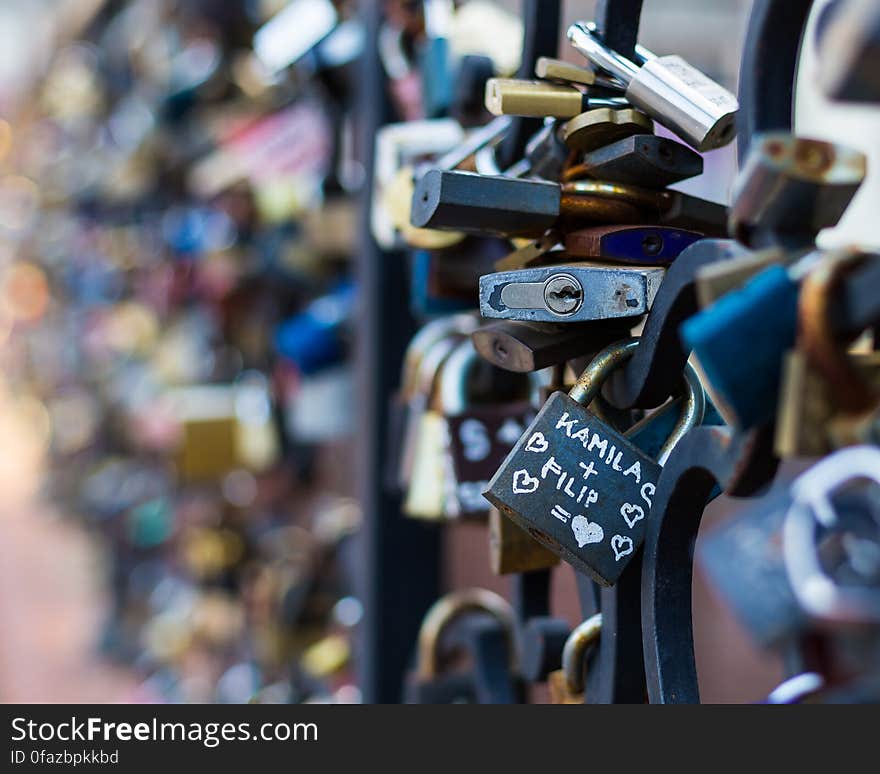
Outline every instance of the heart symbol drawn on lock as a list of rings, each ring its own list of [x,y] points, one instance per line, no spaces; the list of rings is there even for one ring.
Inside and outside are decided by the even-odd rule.
[[[585,516],[577,516],[572,519],[571,528],[580,549],[586,545],[601,542],[604,538],[604,531],[601,525],[594,522],[590,522]]]
[[[632,529],[636,523],[645,517],[645,512],[639,505],[628,503],[621,506],[620,512],[630,529]]]
[[[512,490],[514,494],[527,494],[536,491],[540,482],[538,478],[530,475],[527,470],[524,469],[515,471],[513,475]]]
[[[614,552],[616,561],[619,561],[623,557],[632,553],[634,549],[633,542],[630,537],[622,536],[618,534],[613,536],[611,540],[611,547]],[[628,546],[624,549],[622,546]]]
[[[526,446],[526,451],[538,453],[543,453],[549,448],[549,444],[543,433],[539,431],[534,433],[529,440]]]

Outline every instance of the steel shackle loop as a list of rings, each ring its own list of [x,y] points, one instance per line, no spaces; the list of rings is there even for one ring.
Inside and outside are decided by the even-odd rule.
[[[596,613],[574,629],[565,641],[562,653],[562,666],[568,689],[573,695],[582,694],[585,688],[584,671],[584,660],[588,648],[597,642],[601,632],[602,624],[602,613]]]
[[[438,379],[437,391],[439,398],[439,406],[446,416],[455,416],[465,412],[470,402],[469,385],[474,368],[484,360],[476,349],[471,338],[468,337],[456,345],[444,361]],[[540,389],[543,385],[542,377],[537,371],[527,374],[530,385],[529,398],[533,403],[537,402]],[[525,375],[512,373],[511,378],[518,378]]]
[[[639,337],[634,337],[612,344],[600,351],[589,365],[578,378],[568,394],[571,398],[582,405],[587,406],[599,395],[602,387],[613,371],[631,358],[639,345]],[[688,431],[702,422],[705,412],[705,395],[698,376],[692,366],[688,362],[684,372],[685,396],[678,422],[662,447],[658,459],[659,464],[663,465],[674,447]]]
[[[497,619],[504,627],[508,634],[512,657],[514,642],[515,618],[511,605],[497,593],[482,588],[470,588],[451,592],[434,603],[426,614],[418,633],[417,652],[417,672],[420,679],[430,680],[436,677],[439,671],[438,656],[438,648],[440,637],[448,626],[461,616],[470,613],[486,613]]]

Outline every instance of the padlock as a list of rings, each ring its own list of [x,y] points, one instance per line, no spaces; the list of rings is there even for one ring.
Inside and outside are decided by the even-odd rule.
[[[739,429],[746,430],[772,420],[775,415],[781,380],[782,365],[785,353],[793,347],[796,333],[799,281],[814,262],[821,259],[819,254],[809,254],[790,267],[773,265],[755,275],[740,289],[728,293],[683,323],[680,329],[682,340],[693,352],[706,379],[704,385],[727,423]]]
[[[518,688],[513,672],[516,662],[514,638],[514,615],[509,603],[497,594],[484,589],[470,588],[451,592],[433,604],[425,616],[418,634],[415,670],[407,676],[405,690],[407,703],[443,703],[483,701],[508,702],[515,700]],[[477,651],[472,653],[474,662],[467,673],[446,671],[444,663],[451,654],[442,639],[453,626],[473,616],[488,617],[491,628],[476,628],[471,633],[471,643],[477,645]],[[490,665],[484,662],[490,656],[494,658],[501,657],[501,663]],[[467,642],[460,644],[450,650],[459,651],[466,649]]]
[[[591,223],[604,224],[611,223],[626,224],[651,223],[694,230],[712,236],[727,233],[727,207],[673,190],[660,191],[628,185],[582,180],[561,185],[548,181],[432,169],[417,182],[412,200],[411,221],[415,227],[468,232],[472,233],[541,236],[549,229],[559,225],[570,228]]]
[[[594,227],[567,232],[564,237],[565,249],[569,256],[580,258],[591,258],[605,261],[632,264],[665,266],[670,264],[688,247],[704,237],[698,232],[658,226],[614,226]]]
[[[780,248],[768,248],[756,252],[746,251],[741,255],[733,256],[723,261],[719,261],[699,268],[696,277],[696,290],[698,303],[701,308],[709,307],[722,296],[741,287],[751,278],[772,265],[788,265],[803,257],[803,253],[785,251]]]
[[[496,508],[489,507],[489,553],[490,567],[495,575],[505,575],[551,568],[559,564],[560,558],[539,543],[517,524],[507,517]]]
[[[435,520],[443,518],[452,486],[451,477],[451,462],[448,454],[449,438],[448,424],[442,412],[439,394],[440,375],[444,364],[462,338],[456,335],[443,339],[432,346],[426,355],[419,370],[419,397],[422,410],[413,415],[412,423],[408,425],[403,461],[406,467],[402,476],[406,493],[402,507],[404,513],[413,518]]]
[[[647,61],[640,67],[605,46],[595,34],[595,26],[578,21],[568,29],[568,39],[575,49],[589,59],[591,63],[607,71],[626,86],[625,96],[629,102],[675,133],[695,149],[702,152],[726,145],[735,138],[735,117],[739,107],[736,97],[678,56],[655,57],[645,50],[640,49]]]
[[[551,83],[546,81],[493,78],[486,83],[485,104],[488,111],[496,116],[506,115],[542,118],[572,118],[588,110],[593,106],[612,106],[624,108],[627,102],[621,98],[595,98],[569,85]]]
[[[563,127],[563,140],[570,150],[581,153],[588,153],[631,136],[649,134],[653,133],[653,121],[644,113],[630,107],[599,107],[596,100],[593,100],[589,109],[570,119]]]
[[[685,371],[686,396],[678,422],[656,460],[646,455],[625,436],[600,420],[588,408],[615,367],[633,355],[639,339],[629,339],[612,345],[598,354],[568,393],[555,392],[489,483],[486,498],[567,562],[605,586],[614,584],[642,543],[661,467],[676,443],[691,428],[703,421],[704,405],[702,386],[690,366]]]
[[[834,143],[798,137],[784,132],[771,132],[756,137],[752,142],[747,159],[734,183],[730,216],[730,233],[747,246],[757,248],[779,245],[790,249],[812,246],[819,232],[838,223],[864,180],[866,173],[866,156],[859,151]]]
[[[782,559],[795,598],[814,626],[823,629],[844,626],[880,626],[880,448],[865,446],[857,446],[838,451],[823,459],[795,480],[791,487],[792,502],[786,513],[783,525]]]
[[[640,317],[649,311],[665,273],[662,267],[613,266],[606,264],[580,262],[486,274],[480,278],[480,313],[485,318],[520,320],[535,322],[578,322],[622,318]]]
[[[811,631],[846,624],[875,625],[880,619],[880,564],[877,560],[880,535],[877,518],[880,505],[880,451],[873,447],[859,446],[837,451],[805,471],[787,486],[771,492],[743,513],[709,534],[698,544],[698,556],[707,576],[756,642],[763,647],[783,647]]]
[[[555,120],[547,120],[542,128],[530,138],[525,148],[525,159],[529,167],[528,172],[529,176],[552,181],[559,180],[568,161],[570,153],[562,138],[562,123]]]
[[[430,390],[431,369],[436,369],[443,352],[439,349],[433,354],[434,360],[426,364],[423,372],[422,365],[427,355],[437,343],[443,340],[467,335],[477,327],[477,320],[473,315],[460,314],[440,318],[424,325],[410,341],[405,354],[400,390],[391,400],[389,436],[392,442],[387,466],[389,488],[406,488],[410,479],[419,418],[426,409]]]
[[[580,86],[594,86],[616,91],[623,91],[625,87],[615,79],[606,77],[589,68],[582,67],[562,60],[548,57],[539,57],[535,64],[535,74],[538,79],[566,84],[576,84]]]
[[[852,363],[846,351],[846,343],[837,336],[832,328],[835,295],[846,275],[864,262],[866,256],[857,249],[842,249],[824,254],[822,261],[813,266],[801,283],[798,308],[799,345],[804,351],[810,363],[817,369],[832,391],[834,400],[842,413],[856,414],[875,408],[880,397],[876,389],[866,381]]]
[[[562,175],[562,181],[568,182],[586,177],[606,181],[660,189],[703,173],[703,158],[687,146],[666,137],[643,133],[628,136],[585,154],[581,160],[566,169]]]
[[[566,640],[562,655],[562,668],[548,674],[548,685],[552,704],[584,704],[586,665],[589,652],[596,644],[601,634],[602,622],[602,613],[597,613],[576,627]]]
[[[438,377],[439,405],[447,425],[446,474],[447,489],[442,512],[445,518],[468,517],[486,517],[489,506],[481,495],[489,479],[534,417],[535,413],[530,397],[538,383],[536,374],[511,379],[509,375],[494,368],[480,358],[470,338],[458,344],[443,364]],[[473,394],[475,377],[481,368],[494,378],[490,379],[488,401]],[[499,375],[504,377],[505,395],[498,395]]]
[[[537,371],[574,358],[585,357],[600,350],[610,342],[628,336],[632,320],[626,317],[579,323],[535,323],[511,320],[501,320],[483,325],[471,335],[477,350],[485,360],[505,370],[517,372],[530,372]]]

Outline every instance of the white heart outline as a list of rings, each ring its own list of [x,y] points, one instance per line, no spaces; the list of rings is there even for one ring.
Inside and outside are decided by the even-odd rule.
[[[514,494],[529,494],[535,492],[538,488],[541,480],[537,477],[532,477],[526,469],[521,469],[513,472],[512,483],[512,490]],[[524,479],[529,486],[534,481],[534,486],[530,488],[522,487],[520,482]]]
[[[547,451],[549,447],[549,443],[544,435],[541,431],[536,431],[530,437],[524,449],[529,452],[540,453]],[[538,437],[541,441],[537,441]]]
[[[620,513],[630,529],[634,528],[635,524],[639,521],[645,518],[645,511],[640,505],[631,503],[624,503],[620,509]],[[625,509],[631,512],[636,510],[639,514],[634,518],[632,520],[626,512],[625,514]]]
[[[615,561],[620,561],[620,559],[633,553],[634,549],[634,545],[633,541],[630,537],[617,534],[612,537],[610,544],[615,556]],[[618,551],[618,546],[628,542],[630,547],[625,551]]]

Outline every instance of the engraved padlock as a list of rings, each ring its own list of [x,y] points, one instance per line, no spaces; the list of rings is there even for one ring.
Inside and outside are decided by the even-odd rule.
[[[626,85],[626,99],[701,152],[728,145],[735,137],[735,117],[739,107],[736,98],[728,91],[678,56],[657,57],[640,48],[645,61],[641,67],[605,46],[595,34],[593,25],[579,21],[568,29],[568,38],[573,47],[597,66],[605,70]]]
[[[482,495],[490,478],[533,419],[536,413],[529,395],[539,386],[537,374],[513,375],[489,364],[480,357],[471,339],[461,341],[445,361],[438,376],[438,401],[447,426],[446,441],[443,514],[446,518],[487,516],[489,505]],[[487,375],[491,384],[475,385],[475,376]],[[475,392],[481,385],[484,396],[488,392],[488,401],[479,401]],[[505,394],[498,394],[499,383],[505,387]]]
[[[663,463],[684,434],[702,421],[705,410],[705,396],[697,375],[689,365],[684,371],[685,395],[678,420],[655,460],[625,436],[604,422],[588,409],[612,371],[633,355],[639,340],[635,338],[610,345],[596,356],[566,396],[562,391],[554,393],[494,476],[484,494],[489,501],[572,566],[604,585],[614,585],[644,539],[646,526]]]

